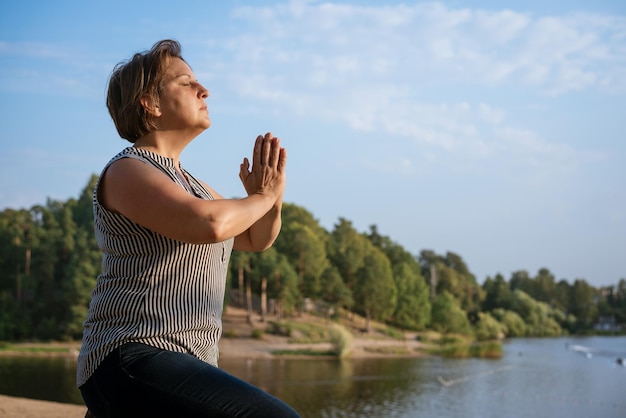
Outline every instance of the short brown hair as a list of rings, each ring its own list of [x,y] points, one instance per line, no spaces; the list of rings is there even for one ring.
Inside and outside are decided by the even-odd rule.
[[[141,98],[147,96],[158,102],[158,98],[162,81],[168,65],[172,58],[181,58],[181,45],[175,40],[163,40],[154,44],[150,50],[135,54],[131,60],[119,63],[115,67],[109,79],[106,104],[118,132],[121,137],[133,143],[143,136],[156,129],[152,115],[146,111],[140,101]]]

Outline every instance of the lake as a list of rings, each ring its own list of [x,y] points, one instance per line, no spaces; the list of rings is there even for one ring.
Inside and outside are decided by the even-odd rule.
[[[275,359],[269,360],[221,359],[222,368],[272,393],[289,403],[305,417],[383,417],[387,418],[432,417],[515,417],[626,418],[626,368],[616,362],[618,357],[626,359],[626,337],[590,337],[584,338],[565,337],[545,339],[516,339],[505,342],[503,358],[497,360],[424,358],[399,358],[339,360],[299,360]],[[79,392],[74,386],[74,359],[54,357],[0,357],[0,394],[83,404]]]

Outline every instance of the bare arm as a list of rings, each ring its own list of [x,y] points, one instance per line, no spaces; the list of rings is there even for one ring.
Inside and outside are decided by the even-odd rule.
[[[254,193],[243,199],[227,199],[205,200],[192,196],[157,169],[135,159],[122,159],[112,164],[103,176],[99,195],[102,203],[108,209],[122,214],[131,220],[147,228],[170,238],[190,243],[209,243],[222,241],[245,233],[274,207],[284,188],[284,174],[278,173],[277,165],[266,164],[264,171],[260,173]]]

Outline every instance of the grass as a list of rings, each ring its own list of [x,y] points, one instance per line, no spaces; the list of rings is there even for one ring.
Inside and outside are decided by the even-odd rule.
[[[306,349],[300,349],[298,350],[276,350],[272,351],[272,355],[285,355],[304,356],[308,356],[325,357],[330,356],[335,357],[337,356],[336,352],[332,351],[325,351]]]
[[[403,332],[395,328],[391,327],[387,327],[380,330],[382,334],[395,339],[400,340],[404,340],[405,336]]]
[[[329,337],[326,327],[311,323],[306,323],[291,321],[284,321],[280,322],[271,322],[267,332],[274,334],[286,336],[290,337],[290,342],[295,343],[316,343],[328,341]]]
[[[426,352],[430,354],[447,358],[502,358],[502,345],[500,341],[475,342],[470,340],[460,342],[456,341],[432,346],[426,349]]]
[[[401,355],[406,355],[411,352],[406,347],[392,346],[380,346],[378,347],[365,347],[365,351],[372,353],[382,354]]]
[[[38,343],[20,344],[13,344],[4,342],[0,344],[0,352],[20,353],[29,354],[40,354],[61,353],[65,354],[74,351],[72,350],[78,347],[71,347],[66,345],[63,346],[46,343],[36,344]],[[77,346],[81,344],[77,343]]]
[[[353,344],[353,335],[346,328],[341,325],[337,324],[332,324],[328,331],[329,335],[329,339],[334,348],[335,354],[340,358],[345,358],[349,356],[352,350]]]

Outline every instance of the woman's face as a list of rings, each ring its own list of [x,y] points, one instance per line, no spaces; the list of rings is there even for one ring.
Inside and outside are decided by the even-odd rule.
[[[168,67],[162,83],[158,101],[158,108],[161,114],[156,118],[160,130],[173,130],[198,131],[196,135],[210,127],[211,122],[209,117],[206,99],[209,95],[208,90],[198,82],[193,72],[186,62],[179,58],[173,58]]]

